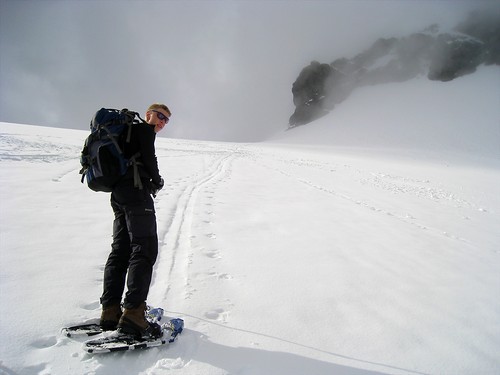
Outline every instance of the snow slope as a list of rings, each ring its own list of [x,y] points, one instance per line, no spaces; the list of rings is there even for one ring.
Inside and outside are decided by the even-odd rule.
[[[379,149],[418,150],[419,155],[439,152],[481,155],[500,157],[500,68],[496,66],[482,67],[476,73],[464,76],[449,82],[430,81],[424,76],[405,82],[362,87],[355,90],[347,100],[337,105],[329,115],[309,124],[289,130],[284,138],[280,133],[277,137],[277,141],[319,145],[318,144]]]
[[[87,132],[0,123],[0,263],[0,332],[0,374],[151,374],[364,374],[500,374],[500,234],[498,230],[500,222],[500,158],[493,152],[480,153],[461,148],[431,149],[414,141],[406,150],[395,150],[394,143],[334,144],[336,139],[313,134],[329,120],[342,127],[341,118],[362,123],[371,116],[361,111],[350,113],[338,106],[339,111],[311,126],[296,129],[270,143],[250,144],[221,143],[157,138],[157,154],[166,185],[156,199],[160,247],[148,303],[165,308],[168,315],[185,318],[186,330],[172,346],[134,352],[95,356],[82,353],[81,342],[60,336],[59,327],[98,316],[103,267],[109,250],[112,218],[108,194],[93,193],[79,182],[79,150]],[[477,116],[474,127],[493,119],[498,108],[492,106]],[[354,96],[343,107],[361,108],[361,98]],[[472,78],[453,91],[458,94],[477,83]],[[494,140],[477,137],[472,141],[494,145]],[[436,120],[441,112],[429,111],[428,120]],[[401,111],[398,117],[413,122],[408,113]],[[372,98],[392,95],[389,88]],[[402,101],[390,104],[408,110]]]

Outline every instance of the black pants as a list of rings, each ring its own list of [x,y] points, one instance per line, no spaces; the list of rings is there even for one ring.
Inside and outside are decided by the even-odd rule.
[[[134,308],[146,301],[152,277],[153,268],[158,252],[158,243],[156,221],[153,201],[147,189],[141,190],[133,187],[131,181],[123,183],[115,188],[111,195],[111,205],[114,213],[113,236],[112,249],[106,264],[104,274],[103,293],[100,301],[104,308],[121,303],[126,281],[127,289],[124,301],[124,307],[129,309]]]

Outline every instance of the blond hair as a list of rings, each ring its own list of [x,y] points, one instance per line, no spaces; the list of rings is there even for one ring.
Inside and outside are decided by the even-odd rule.
[[[147,110],[147,112],[151,111],[152,110],[156,110],[161,109],[167,113],[169,117],[170,115],[171,117],[171,112],[167,106],[163,104],[159,103],[155,103],[151,105],[150,106]]]

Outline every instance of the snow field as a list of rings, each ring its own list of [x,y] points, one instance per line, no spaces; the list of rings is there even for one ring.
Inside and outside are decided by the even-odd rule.
[[[357,153],[351,150],[285,146],[281,144],[237,144],[158,139],[157,152],[166,183],[156,199],[160,248],[148,303],[166,308],[167,315],[184,317],[187,329],[173,346],[132,353],[90,357],[80,350],[81,343],[58,335],[61,325],[98,316],[103,267],[109,250],[112,217],[107,194],[95,194],[79,183],[77,159],[82,132],[43,128],[2,124],[1,162],[3,171],[1,188],[2,206],[1,253],[2,331],[8,338],[2,345],[2,370],[6,373],[46,374],[73,373],[89,374],[136,373],[271,374],[275,373],[402,374],[425,373],[442,374],[495,373],[499,366],[499,302],[494,297],[500,287],[497,225],[500,205],[495,192],[500,180],[497,168],[438,160],[419,162],[411,158],[389,159],[384,155]],[[11,325],[12,312],[27,318],[22,325]]]
[[[90,375],[133,374],[153,375],[172,374],[341,374],[350,375],[397,374],[496,374],[500,372],[500,249],[499,146],[498,67],[485,67],[473,75],[446,84],[417,80],[384,89],[364,88],[316,123],[288,131],[271,141],[257,144],[221,143],[157,138],[157,154],[165,186],[155,199],[160,250],[147,303],[165,308],[167,316],[185,318],[186,330],[173,345],[134,352],[95,356],[84,354],[80,341],[60,336],[60,327],[99,316],[103,269],[111,244],[112,218],[108,194],[94,193],[80,183],[78,154],[88,132],[0,123],[0,333],[0,374],[86,374]]]

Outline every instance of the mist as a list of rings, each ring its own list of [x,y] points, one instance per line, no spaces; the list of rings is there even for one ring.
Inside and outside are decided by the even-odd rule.
[[[162,102],[168,105],[173,114],[171,121],[161,135],[165,137],[245,142],[259,141],[288,128],[288,120],[294,109],[291,87],[301,70],[313,60],[329,63],[339,58],[354,56],[380,38],[398,37],[419,31],[435,23],[447,28],[456,25],[472,9],[489,6],[494,2],[486,1],[166,1],[108,1],[96,2],[74,1],[2,1],[0,7],[0,121],[80,129],[87,129],[92,115],[101,107],[127,108],[142,112],[152,102]]]

